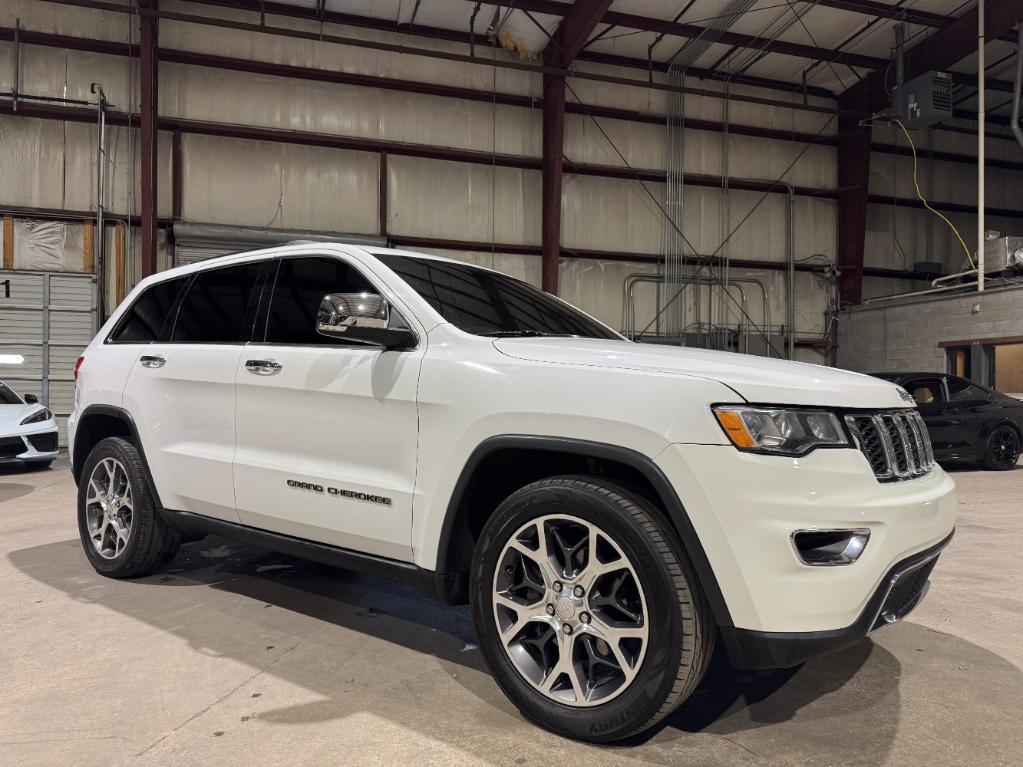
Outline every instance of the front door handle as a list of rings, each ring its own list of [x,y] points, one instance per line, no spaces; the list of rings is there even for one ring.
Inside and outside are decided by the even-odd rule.
[[[279,372],[282,368],[281,363],[270,359],[256,359],[254,360],[247,360],[245,364],[246,369],[251,373],[257,375],[273,375]]]
[[[157,355],[143,355],[139,358],[139,362],[143,367],[150,368],[161,368],[166,364],[166,360],[163,356]]]

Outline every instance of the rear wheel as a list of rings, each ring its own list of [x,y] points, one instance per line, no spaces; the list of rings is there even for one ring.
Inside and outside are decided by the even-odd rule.
[[[1007,425],[1001,425],[991,432],[988,438],[985,455],[982,465],[988,470],[1011,470],[1018,464],[1021,452],[1021,441],[1019,433],[1012,427]]]
[[[109,577],[128,578],[147,575],[176,554],[180,544],[179,536],[159,516],[143,463],[137,448],[126,440],[114,437],[102,440],[93,449],[85,461],[78,490],[78,518],[81,541],[87,556],[96,571]]]
[[[683,702],[698,684],[711,654],[714,635],[708,607],[679,545],[658,512],[641,499],[616,486],[583,477],[557,477],[533,483],[506,499],[487,523],[478,543],[473,569],[473,615],[483,654],[500,686],[526,717],[562,735],[597,742],[619,740],[653,725]]]

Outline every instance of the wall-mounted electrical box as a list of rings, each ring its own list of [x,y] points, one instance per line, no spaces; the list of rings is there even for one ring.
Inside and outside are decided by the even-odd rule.
[[[952,79],[949,73],[932,71],[919,76],[896,87],[892,93],[892,110],[909,130],[930,127],[953,116],[952,93]]]

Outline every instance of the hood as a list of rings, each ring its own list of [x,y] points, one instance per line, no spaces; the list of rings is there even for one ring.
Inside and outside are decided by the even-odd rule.
[[[44,409],[42,405],[36,404],[0,404],[0,436],[4,436],[12,429],[18,428],[23,420],[30,415],[36,412]]]
[[[531,361],[634,370],[639,372],[674,373],[714,380],[730,387],[750,403],[859,408],[890,408],[913,406],[900,393],[901,389],[895,384],[865,375],[813,364],[793,362],[743,354],[613,340],[541,337],[497,339],[493,344],[501,353],[514,358]]]

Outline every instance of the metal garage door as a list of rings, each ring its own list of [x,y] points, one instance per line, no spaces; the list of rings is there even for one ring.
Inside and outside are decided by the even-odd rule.
[[[177,244],[174,250],[174,265],[179,266],[190,264],[203,260],[214,257],[242,251],[246,249],[244,245],[224,247],[216,247],[196,246],[184,244]]]
[[[175,245],[173,262],[175,266],[194,263],[212,257],[286,244],[295,241],[341,242],[380,247],[387,247],[386,238],[373,235],[300,231],[182,222],[173,224],[172,232]]]
[[[54,272],[0,271],[0,355],[20,355],[24,361],[19,364],[0,364],[0,377],[19,393],[34,393],[55,413],[59,427],[61,447],[66,446],[66,420],[72,409],[74,393],[73,369],[78,356],[97,331],[97,298],[95,275]]]

